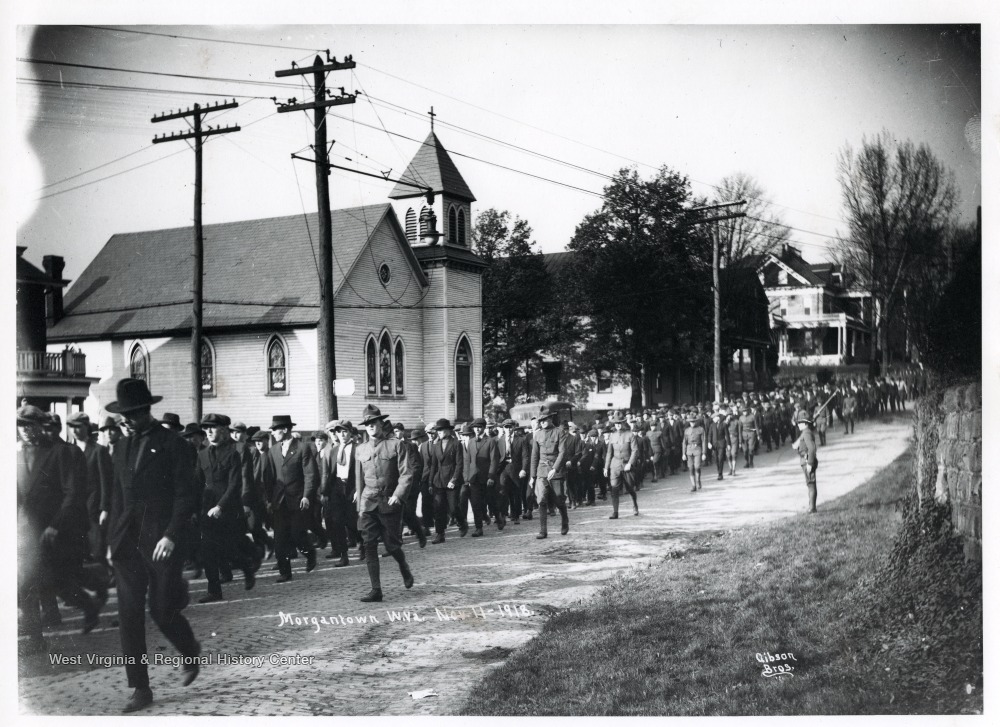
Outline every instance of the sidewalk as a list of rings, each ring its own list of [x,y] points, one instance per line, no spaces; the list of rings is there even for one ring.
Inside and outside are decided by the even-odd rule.
[[[405,592],[393,560],[382,559],[384,604],[362,604],[357,599],[368,591],[367,569],[358,565],[334,569],[322,558],[314,573],[305,574],[302,560],[295,561],[293,582],[277,585],[270,561],[262,567],[254,591],[244,592],[241,578],[223,586],[227,601],[202,605],[195,603],[206,590],[205,580],[191,581],[192,604],[185,611],[210,663],[188,689],[180,686],[180,669],[153,661],[158,655],[177,656],[150,622],[147,626],[154,705],[141,714],[258,715],[316,715],[455,714],[471,685],[542,628],[549,615],[588,597],[622,569],[656,563],[672,550],[684,546],[696,532],[723,530],[805,512],[808,498],[797,456],[787,443],[780,451],[756,456],[754,469],[743,469],[740,459],[736,476],[718,483],[714,467],[703,469],[703,490],[692,494],[686,472],[652,484],[648,479],[639,494],[640,517],[632,517],[630,499],[623,499],[620,520],[608,521],[609,503],[570,511],[570,534],[559,536],[558,515],[547,540],[536,541],[538,519],[497,531],[493,525],[480,540],[449,535],[446,543],[421,550],[407,537],[406,551],[417,585]],[[118,630],[109,624],[117,615],[114,595],[103,611],[101,626],[86,637],[79,635],[81,616],[64,608],[62,629],[47,633],[53,653],[84,656],[81,665],[51,666],[39,656],[21,660],[19,697],[23,713],[85,715],[116,714],[129,696],[123,667],[88,666],[88,656],[120,653]],[[830,502],[866,481],[905,450],[913,426],[908,412],[882,422],[865,422],[849,437],[833,426],[818,456],[819,519]],[[414,701],[407,693],[431,689],[438,695]],[[256,657],[256,663],[231,663]]]

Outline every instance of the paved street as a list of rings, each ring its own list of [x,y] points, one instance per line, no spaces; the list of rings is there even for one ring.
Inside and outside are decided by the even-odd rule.
[[[369,589],[364,565],[334,569],[321,556],[318,570],[306,575],[302,559],[295,561],[293,581],[277,586],[271,560],[262,567],[255,590],[244,592],[241,577],[223,587],[227,601],[199,606],[195,601],[206,592],[205,580],[191,580],[192,605],[185,609],[206,656],[213,660],[189,688],[180,687],[180,669],[154,663],[157,655],[176,656],[176,652],[148,622],[151,684],[156,702],[145,715],[304,715],[455,714],[471,685],[539,631],[550,615],[588,597],[622,570],[658,561],[672,549],[681,548],[698,532],[722,530],[805,512],[807,497],[797,456],[787,444],[778,452],[758,455],[753,471],[739,467],[737,476],[717,483],[714,466],[703,471],[703,491],[690,494],[686,472],[645,486],[639,494],[641,516],[634,517],[624,498],[619,521],[609,521],[610,503],[571,511],[571,533],[559,536],[558,516],[547,540],[535,540],[538,519],[509,526],[499,534],[493,525],[480,540],[449,535],[446,543],[421,550],[407,537],[406,550],[417,584],[405,592],[393,560],[382,559],[384,604],[360,604],[357,599]],[[128,696],[123,667],[88,666],[88,655],[112,656],[119,651],[116,602],[113,592],[95,632],[79,636],[80,615],[63,608],[63,627],[47,634],[53,654],[82,655],[82,664],[53,666],[40,656],[21,660],[18,698],[23,712],[49,714],[116,715]],[[885,423],[862,423],[850,437],[834,426],[819,453],[819,507],[856,487],[904,451],[912,428],[908,412]],[[218,664],[219,658],[260,658],[252,664]],[[438,695],[415,701],[408,693],[431,689]]]

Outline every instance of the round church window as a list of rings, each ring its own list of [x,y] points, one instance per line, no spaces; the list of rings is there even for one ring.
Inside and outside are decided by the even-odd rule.
[[[391,273],[390,269],[386,263],[383,263],[380,267],[378,273],[379,273],[379,277],[383,285],[387,285],[391,279]]]

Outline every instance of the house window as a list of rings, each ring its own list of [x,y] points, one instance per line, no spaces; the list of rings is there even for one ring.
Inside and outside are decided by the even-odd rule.
[[[808,316],[811,314],[811,308],[808,306],[807,305],[804,309],[804,313],[807,317]]]
[[[606,369],[599,369],[597,372],[597,387],[598,393],[607,393],[611,391],[612,385],[612,380],[611,371]]]
[[[654,383],[655,393],[660,394],[662,393],[662,379],[661,375],[658,371],[655,376]]]
[[[390,282],[391,278],[391,271],[389,267],[385,262],[379,268],[378,272],[381,283],[385,286]]]
[[[448,215],[448,242],[452,244],[458,244],[457,227],[457,218],[455,209],[453,206],[449,208]]]
[[[214,374],[215,358],[214,347],[207,338],[202,338],[200,356],[200,377],[202,394],[211,396],[215,394],[215,379]]]
[[[379,346],[378,362],[379,380],[379,394],[382,396],[392,396],[392,357],[390,340],[388,332],[383,332]]]
[[[559,393],[559,380],[562,366],[562,362],[544,362],[542,365],[546,395]]]
[[[780,312],[782,317],[785,317],[787,314],[787,310],[788,302],[787,298],[780,298]]]
[[[400,338],[395,345],[395,395],[402,396],[405,392],[405,354],[402,340]]]
[[[267,393],[287,393],[287,354],[284,342],[279,336],[273,335],[269,341],[266,348],[267,374]]]
[[[788,276],[786,271],[782,269],[778,273],[778,279],[779,285],[788,285]]]
[[[456,351],[455,362],[455,391],[457,395],[456,404],[456,420],[465,421],[471,420],[473,403],[472,392],[472,349],[467,338],[463,335],[460,340]]]
[[[137,342],[133,346],[130,354],[129,365],[130,377],[144,381],[149,385],[149,366],[148,355],[143,346]]]
[[[464,209],[459,211],[458,216],[458,244],[462,246],[466,246],[466,215]]]
[[[367,391],[368,395],[372,397],[377,396],[377,384],[376,347],[374,339],[370,337],[367,342],[365,351],[366,369]]]
[[[407,240],[411,243],[416,242],[417,236],[417,221],[416,214],[413,208],[409,208],[406,213],[405,218],[405,229]]]

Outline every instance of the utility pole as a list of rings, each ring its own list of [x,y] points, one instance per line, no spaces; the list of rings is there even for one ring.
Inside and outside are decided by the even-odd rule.
[[[276,71],[276,77],[312,75],[315,97],[313,102],[297,103],[297,99],[289,99],[287,103],[278,105],[278,113],[313,110],[315,137],[314,145],[320,246],[319,258],[320,310],[318,329],[318,372],[320,393],[319,418],[321,422],[339,418],[334,382],[336,378],[335,334],[332,280],[332,235],[328,177],[330,172],[326,119],[326,108],[356,102],[356,94],[346,94],[341,87],[339,96],[334,96],[326,89],[326,77],[329,72],[356,68],[351,55],[339,62],[326,50],[326,63],[318,54],[312,65]]]
[[[712,227],[713,253],[713,288],[714,310],[714,403],[721,403],[723,393],[721,351],[721,318],[719,241],[717,227]],[[697,220],[691,224],[699,224],[741,218],[747,216],[742,212],[738,212]],[[743,201],[693,208],[690,212],[698,212],[745,205],[747,201]]]
[[[195,162],[194,237],[194,269],[192,291],[192,329],[191,346],[192,400],[194,421],[200,422],[202,417],[202,396],[201,363],[203,296],[203,270],[204,264],[202,221],[202,157],[203,137],[240,131],[240,126],[212,127],[202,128],[203,117],[210,113],[237,108],[239,104],[234,100],[230,102],[202,106],[196,103],[192,109],[161,114],[152,118],[150,122],[155,123],[176,119],[193,117],[193,129],[188,132],[155,135],[152,144],[194,139]]]

